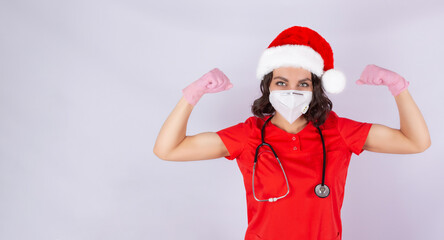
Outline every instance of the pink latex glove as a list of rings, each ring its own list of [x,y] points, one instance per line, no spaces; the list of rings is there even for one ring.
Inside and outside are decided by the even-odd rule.
[[[222,71],[215,67],[214,69],[205,74],[201,77],[182,90],[184,98],[192,105],[195,106],[201,97],[206,93],[214,93],[222,91],[227,90],[233,87],[228,78]]]
[[[355,82],[359,85],[365,84],[374,85],[386,85],[389,89],[393,96],[397,96],[398,95],[409,86],[409,82],[405,80],[402,76],[394,72],[377,66],[372,64],[366,66],[366,67],[362,73],[360,79]]]

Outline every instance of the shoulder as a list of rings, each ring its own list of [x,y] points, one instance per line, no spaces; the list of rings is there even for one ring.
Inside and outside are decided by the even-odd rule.
[[[339,132],[342,136],[347,138],[351,136],[364,136],[366,137],[370,128],[373,124],[363,121],[359,121],[344,117],[339,117],[337,114],[333,112],[329,118],[330,125],[334,126]]]
[[[327,116],[327,118],[323,125],[320,126],[321,129],[326,129],[337,128],[338,122],[340,118],[334,111],[330,111]]]
[[[326,126],[323,128],[333,128],[333,127],[341,129],[345,127],[350,126],[366,124],[366,122],[362,122],[354,120],[349,118],[343,117],[338,116],[334,111],[330,111],[326,120],[324,124]]]
[[[261,130],[264,125],[266,120],[271,117],[271,115],[267,115],[262,118],[255,116],[251,116],[246,119],[243,123],[240,123],[246,135],[251,136],[260,136],[260,134]]]
[[[247,131],[249,135],[254,134],[257,132],[260,132],[260,130],[264,124],[265,122],[270,116],[266,116],[263,118],[262,118],[255,116],[250,116],[244,121],[243,126],[244,130],[246,130]]]
[[[258,126],[262,126],[264,120],[255,116],[251,116],[246,119],[246,120],[242,122],[238,122],[238,123],[225,128],[217,132],[225,132],[229,131],[233,133],[240,134],[245,133],[249,131],[258,127]]]
[[[271,115],[268,115],[263,118],[260,118],[256,116],[251,116],[244,121],[244,124],[247,125],[252,128],[260,128],[270,116]]]

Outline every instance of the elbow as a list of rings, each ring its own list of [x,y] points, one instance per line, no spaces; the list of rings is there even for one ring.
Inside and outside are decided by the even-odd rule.
[[[161,152],[157,149],[155,148],[154,147],[153,152],[159,159],[167,161],[167,154]]]
[[[428,149],[431,145],[431,141],[429,138],[428,140],[424,142],[420,145],[419,144],[417,153],[421,153]]]

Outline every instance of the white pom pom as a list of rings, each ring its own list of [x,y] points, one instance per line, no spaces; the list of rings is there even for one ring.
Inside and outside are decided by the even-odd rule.
[[[331,69],[327,71],[322,75],[322,84],[325,90],[329,93],[338,93],[342,92],[345,87],[346,82],[346,78],[344,74],[341,71],[333,69]]]

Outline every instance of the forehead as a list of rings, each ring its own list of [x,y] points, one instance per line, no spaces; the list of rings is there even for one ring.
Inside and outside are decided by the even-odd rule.
[[[281,67],[273,70],[273,79],[275,75],[276,76],[282,76],[286,78],[294,78],[292,77],[299,78],[305,78],[307,77],[311,79],[311,72],[307,70],[302,68],[290,67]]]
[[[273,76],[272,81],[284,81],[289,82],[287,81],[294,82],[311,81],[312,77],[311,73],[307,70],[300,68],[288,67],[286,68],[279,68],[274,70],[273,72]]]

